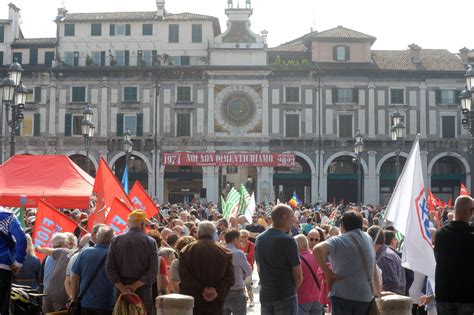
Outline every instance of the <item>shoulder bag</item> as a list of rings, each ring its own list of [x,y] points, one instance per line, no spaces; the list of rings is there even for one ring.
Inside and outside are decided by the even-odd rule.
[[[365,273],[366,273],[367,280],[372,291],[373,291],[373,284],[371,278],[370,270],[368,271],[367,269],[368,265],[366,260],[364,256],[363,256],[359,245],[357,241],[354,236],[349,233],[347,234],[350,236],[354,243],[357,249],[360,258],[364,268]],[[377,304],[375,296],[374,296],[371,301],[368,315],[380,315],[380,311]]]
[[[319,290],[321,290],[321,288],[318,280],[312,268],[309,264],[307,260],[302,256],[300,255],[301,260],[304,262],[310,271],[312,275],[314,280],[316,283]]]
[[[68,309],[68,315],[80,315],[81,313],[81,301],[83,297],[89,288],[96,277],[98,275],[99,271],[106,261],[107,253],[106,253],[96,268],[93,274],[93,275],[87,284],[82,292],[80,292],[79,296],[78,296],[76,301],[72,302]]]

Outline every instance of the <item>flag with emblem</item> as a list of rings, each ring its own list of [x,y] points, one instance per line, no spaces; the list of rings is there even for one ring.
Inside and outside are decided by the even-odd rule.
[[[242,215],[245,214],[247,207],[250,201],[251,196],[249,194],[247,190],[243,184],[241,184],[240,191],[240,195],[239,206],[238,215]]]
[[[428,202],[425,193],[421,160],[420,156],[419,135],[418,135],[413,145],[412,149],[405,165],[396,185],[395,189],[388,204],[385,217],[404,237],[404,245],[402,251],[402,266],[425,275],[431,278],[434,278],[436,263],[431,239]]]
[[[239,204],[240,196],[239,192],[233,187],[232,188],[228,194],[223,209],[223,217],[228,220],[231,216],[236,216],[239,208]]]

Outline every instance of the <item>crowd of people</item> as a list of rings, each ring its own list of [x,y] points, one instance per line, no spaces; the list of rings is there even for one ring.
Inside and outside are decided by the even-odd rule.
[[[97,224],[87,233],[87,214],[79,210],[63,211],[77,222],[78,227],[74,233],[55,233],[48,247],[34,247],[30,233],[35,222],[35,210],[25,211],[25,229],[10,211],[0,210],[0,314],[8,314],[11,282],[36,288],[45,294],[42,303],[43,313],[63,310],[80,302],[82,314],[112,314],[115,304],[132,293],[139,296],[138,308],[142,307],[149,314],[154,314],[154,300],[159,294],[180,293],[194,297],[194,314],[246,314],[247,309],[260,302],[262,314],[323,314],[330,311],[333,315],[368,314],[375,297],[392,294],[405,295],[413,300],[413,314],[468,314],[474,314],[474,278],[472,270],[474,248],[473,201],[469,196],[459,196],[453,208],[444,208],[430,214],[430,228],[437,264],[435,288],[426,276],[402,267],[403,239],[393,228],[384,224],[384,208],[367,205],[335,205],[331,204],[291,207],[284,204],[271,205],[260,203],[250,219],[243,215],[225,220],[218,206],[210,204],[191,204],[161,205],[162,213],[150,222],[142,210],[133,210],[128,217],[128,232],[119,235],[109,226]],[[260,300],[255,301],[253,289],[258,286],[253,280],[258,281]],[[258,280],[252,278],[253,268],[257,268]]]

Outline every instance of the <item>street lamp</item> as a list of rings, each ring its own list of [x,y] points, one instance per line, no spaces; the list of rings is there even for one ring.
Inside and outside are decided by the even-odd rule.
[[[81,122],[81,132],[84,137],[84,143],[86,154],[86,161],[85,168],[86,166],[86,171],[89,175],[90,171],[89,157],[90,145],[90,141],[93,136],[94,136],[94,132],[95,128],[92,120],[93,118],[93,111],[90,106],[91,105],[88,105],[83,112],[83,118]]]
[[[131,132],[128,128],[124,133],[123,142],[122,142],[124,153],[125,151],[125,168],[127,168],[128,168],[129,156],[133,149],[133,143],[131,140]],[[124,173],[125,171],[125,169],[124,168]]]
[[[356,154],[357,172],[357,203],[360,204],[362,203],[362,182],[361,161],[361,156],[364,150],[364,145],[363,136],[360,131],[359,129],[355,137],[356,141],[354,145],[354,153]]]
[[[16,130],[19,129],[24,118],[23,112],[28,92],[28,89],[22,83],[21,79],[23,70],[22,66],[18,63],[16,57],[14,61],[10,66],[8,71],[10,75],[2,80],[2,86],[3,96],[2,101],[5,106],[7,124],[10,128],[10,156],[15,155],[15,149],[16,139],[15,141]],[[9,112],[11,109],[11,117]]]
[[[472,138],[474,135],[474,111],[472,106],[473,102],[474,90],[474,70],[470,64],[468,69],[465,75],[466,79],[466,89],[461,92],[460,97],[461,108],[463,116],[462,120],[462,124],[464,128],[468,130],[468,131]]]
[[[396,160],[395,164],[396,172],[396,176],[397,180],[400,173],[400,155],[401,149],[405,135],[405,126],[403,122],[403,116],[397,109],[391,116],[391,117],[393,121],[393,125],[391,129],[391,140],[396,142]]]

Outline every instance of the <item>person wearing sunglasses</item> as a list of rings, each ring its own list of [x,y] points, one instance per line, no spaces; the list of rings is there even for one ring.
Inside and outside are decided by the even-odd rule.
[[[320,235],[318,230],[317,229],[313,229],[309,231],[307,236],[308,244],[308,248],[312,250],[319,242],[320,240]]]

